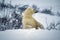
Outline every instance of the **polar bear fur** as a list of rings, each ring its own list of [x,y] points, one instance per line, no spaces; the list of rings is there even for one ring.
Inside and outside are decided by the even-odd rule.
[[[32,16],[35,12],[36,11],[32,8],[28,8],[23,12],[24,14],[22,20],[23,28],[26,29],[34,28],[38,29],[39,28],[44,29],[43,25],[42,24],[37,22]]]

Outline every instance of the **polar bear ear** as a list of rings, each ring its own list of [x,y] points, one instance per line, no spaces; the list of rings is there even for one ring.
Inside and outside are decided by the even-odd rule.
[[[34,10],[35,13],[39,12],[36,10],[37,9],[31,6],[27,8],[32,8],[30,9]]]
[[[36,13],[38,12],[37,8],[38,10],[37,6],[32,4],[32,6],[29,6],[35,10],[35,14]]]

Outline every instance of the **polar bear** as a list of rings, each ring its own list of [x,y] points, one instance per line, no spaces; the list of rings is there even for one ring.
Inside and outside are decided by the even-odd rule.
[[[27,8],[23,13],[24,13],[22,20],[23,28],[26,29],[37,28],[35,29],[41,28],[39,29],[44,29],[43,25],[35,20],[32,16],[35,12],[36,11],[32,8],[31,7]]]

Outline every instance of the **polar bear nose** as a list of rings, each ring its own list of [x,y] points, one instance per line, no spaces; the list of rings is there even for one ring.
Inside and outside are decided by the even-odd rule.
[[[35,13],[39,12],[37,11],[36,9]]]

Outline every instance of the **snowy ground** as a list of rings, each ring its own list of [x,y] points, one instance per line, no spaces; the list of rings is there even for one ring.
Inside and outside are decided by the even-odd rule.
[[[27,29],[20,29],[16,30],[11,30],[1,31],[0,34],[0,40],[60,40],[60,36],[58,35],[60,35],[60,31],[54,30],[49,30],[51,31],[45,30],[41,30],[29,29],[31,30]]]
[[[49,31],[49,30],[41,30],[41,29],[35,30],[35,29],[13,29],[13,30],[0,31],[0,40],[60,40],[60,36],[59,35],[60,35],[60,30],[51,30]],[[37,13],[36,15],[35,14],[33,15],[36,18],[37,21],[41,22],[41,23],[44,23],[44,26],[46,28],[45,24],[46,25],[45,21],[46,21],[45,17],[47,17],[47,19],[49,19],[48,21],[49,21],[48,23],[52,22],[54,20],[55,22],[58,22],[56,21],[56,18],[59,18],[59,17],[51,16],[51,15],[50,16],[45,14],[40,14],[40,13]],[[42,20],[41,20],[42,17]],[[49,18],[49,17],[51,17]],[[51,19],[50,18],[51,18]],[[54,18],[54,19],[53,19]],[[41,20],[41,21],[40,20]],[[50,21],[49,20],[50,20]]]

